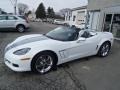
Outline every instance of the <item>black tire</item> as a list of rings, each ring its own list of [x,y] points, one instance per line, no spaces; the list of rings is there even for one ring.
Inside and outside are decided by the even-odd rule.
[[[76,28],[76,26],[74,25],[72,25],[71,28]]]
[[[98,52],[98,56],[103,57],[109,56],[108,55],[110,51],[111,47],[111,46],[110,42],[104,42],[101,46]]]
[[[47,51],[43,52],[42,52],[36,55],[33,59],[31,63],[31,69],[32,71],[40,74],[44,74],[50,71],[56,67],[56,60],[55,62],[56,59],[53,53],[49,52],[45,52]],[[39,60],[39,62],[43,62],[44,61],[40,60],[40,57],[47,55],[51,57],[52,59],[52,64],[50,68],[48,68],[50,69],[44,72],[39,71],[41,70],[38,70],[37,66]],[[42,66],[41,64],[40,68]]]
[[[16,27],[17,31],[21,33],[25,31],[25,26],[23,25],[19,25]]]

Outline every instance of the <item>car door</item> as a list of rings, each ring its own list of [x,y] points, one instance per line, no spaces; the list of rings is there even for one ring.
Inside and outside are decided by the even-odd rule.
[[[86,44],[88,45],[86,45],[88,49],[84,56],[89,56],[97,54],[98,46],[99,40],[100,42],[100,37],[98,37],[97,33],[96,35],[86,38]]]
[[[72,42],[68,45],[70,45],[70,47],[67,52],[68,52],[69,57],[67,58],[71,59],[75,59],[80,58],[85,56],[85,54],[87,54],[89,47],[88,48],[89,44],[88,46],[86,39],[85,41],[85,37],[83,41],[82,39],[84,38],[81,38],[81,40],[77,40]]]
[[[84,37],[81,37],[81,35],[78,39],[78,40],[70,42],[69,44],[69,48],[67,50],[68,60],[76,59],[81,58],[87,56],[94,55],[96,51],[98,39],[97,41],[96,37],[98,36],[94,35],[96,36],[86,37],[88,38]]]
[[[7,21],[6,20],[7,16],[0,16],[0,28],[6,28]]]
[[[17,18],[14,16],[8,16],[7,19],[7,27],[11,28],[15,28],[15,25],[17,21]]]

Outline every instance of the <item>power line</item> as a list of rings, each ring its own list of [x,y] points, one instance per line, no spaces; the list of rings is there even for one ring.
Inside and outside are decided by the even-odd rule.
[[[14,6],[13,1],[11,0],[9,0],[12,5]]]
[[[18,13],[17,12],[16,8],[17,6],[17,0],[12,1],[14,0],[10,0],[11,3],[14,8],[14,14]]]
[[[37,2],[39,0],[34,0],[32,7],[33,9],[34,7],[34,6]]]

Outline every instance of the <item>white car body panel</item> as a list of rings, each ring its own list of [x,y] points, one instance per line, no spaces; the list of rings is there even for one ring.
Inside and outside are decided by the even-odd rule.
[[[0,28],[2,28],[6,27],[6,23],[7,24],[6,20],[0,20]]]
[[[57,54],[58,60],[57,65],[70,61],[76,59],[88,56],[95,55],[96,55],[101,45],[106,41],[110,41],[112,45],[113,41],[113,35],[111,33],[105,32],[95,32],[96,35],[90,38],[85,39],[87,40],[82,40],[81,36],[78,40],[72,41],[59,41],[48,38],[44,40],[36,41],[35,41],[21,45],[18,46],[7,51],[5,51],[5,64],[10,68],[15,71],[30,71],[31,69],[31,62],[34,56],[40,52],[48,50],[52,51]],[[29,35],[23,36],[18,38],[7,46],[6,49],[12,45],[23,40],[31,38],[40,36],[41,37],[46,37],[40,34],[32,34],[34,35]],[[23,48],[31,48],[31,49],[27,54],[23,55],[14,55],[13,52],[15,52],[15,51]],[[11,63],[19,64],[19,68],[14,67],[12,64]],[[28,60],[24,61],[20,60],[23,58],[31,58]],[[12,62],[10,63],[8,62]]]

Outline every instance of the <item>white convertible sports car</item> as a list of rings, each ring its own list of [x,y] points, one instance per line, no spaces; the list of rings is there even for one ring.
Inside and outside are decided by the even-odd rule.
[[[114,39],[112,34],[108,32],[98,32],[87,30],[81,30],[81,31],[74,28],[64,27],[59,27],[51,31],[46,34],[37,34],[21,36],[11,43],[5,48],[5,54],[4,61],[6,65],[10,68],[15,71],[34,71],[43,74],[51,70],[58,65],[66,62],[80,58],[89,56],[93,55],[97,55],[103,57],[107,56],[113,43],[113,41]]]

